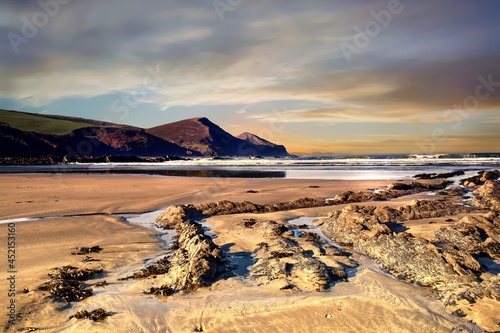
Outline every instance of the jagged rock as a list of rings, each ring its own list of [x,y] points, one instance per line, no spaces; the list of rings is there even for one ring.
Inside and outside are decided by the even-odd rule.
[[[377,216],[376,210],[382,213],[382,209],[372,206],[368,206],[360,207],[356,205],[349,205],[341,211],[336,211],[330,214],[330,219],[325,223],[321,227],[322,232],[328,237],[334,241],[342,245],[352,246],[360,237],[367,238],[375,237],[383,233],[390,233],[391,231],[386,225],[379,223],[380,221]],[[391,213],[385,212],[384,211],[381,216]]]
[[[361,191],[355,192],[351,191],[347,191],[337,195],[333,199],[327,200],[328,204],[333,205],[372,201],[385,201],[407,195],[428,191],[440,190],[445,188],[450,183],[446,181],[443,181],[437,184],[424,184],[417,182],[412,182],[408,184],[404,183],[394,183],[390,184],[384,189],[380,189],[373,192],[369,191]]]
[[[300,257],[298,262],[293,264],[290,271],[290,276],[292,280],[297,279],[303,282],[303,283],[307,288],[309,290],[322,291],[328,289],[331,279],[328,268],[323,262],[315,258],[304,257]]]
[[[497,300],[500,300],[500,276],[495,276],[490,279],[482,281],[481,283],[474,286],[466,291],[464,294],[473,299],[489,298]]]
[[[108,285],[107,281],[103,280],[105,281],[101,281],[96,283],[95,282],[93,286],[96,287],[103,287]]]
[[[226,200],[216,202],[197,204],[199,205],[174,205],[169,207],[157,218],[156,222],[158,226],[168,229],[173,229],[177,224],[195,217],[220,215],[224,215],[248,213],[260,213],[282,211],[303,208],[319,207],[328,205],[325,201],[321,201],[309,198],[303,198],[282,203],[276,203],[272,205],[260,205],[248,201],[238,202],[233,202]]]
[[[488,171],[480,171],[479,170],[478,175],[463,179],[462,178],[459,182],[460,184],[466,187],[474,187],[482,185],[487,181],[492,181],[497,180],[500,176],[500,171],[496,170],[490,170]]]
[[[466,174],[464,172],[464,171],[458,170],[460,171],[455,171],[446,173],[442,173],[438,174],[434,173],[428,173],[418,174],[414,176],[414,178],[421,179],[432,179],[445,178],[449,178],[462,175]]]
[[[462,218],[460,221],[474,225],[484,230],[490,237],[494,237],[500,234],[500,219],[498,219],[498,213],[493,212],[489,212],[489,213],[483,216],[479,215],[468,215]]]
[[[438,192],[437,194],[440,195],[454,197],[465,197],[467,193],[471,190],[463,187],[458,186],[456,187],[455,187],[443,190]]]
[[[200,211],[196,210],[193,205],[172,205],[167,208],[157,217],[156,221],[157,225],[163,228],[168,229],[175,229],[177,225],[178,225],[192,218],[201,214]]]
[[[176,238],[180,248],[174,252],[170,258],[170,268],[167,274],[168,278],[172,281],[170,287],[175,290],[193,291],[200,287],[208,285],[214,278],[217,271],[217,267],[223,256],[223,254],[219,247],[215,245],[210,237],[205,235],[203,230],[200,224],[192,222],[183,222],[176,229],[177,234]]]
[[[72,255],[82,255],[92,253],[98,253],[103,250],[100,246],[96,245],[97,246],[87,247],[82,247],[77,251],[71,252]]]
[[[337,195],[332,199],[334,200],[328,200],[328,203],[334,205],[349,203],[362,202],[371,201],[376,199],[377,195],[372,192],[364,191],[352,192],[354,191],[346,191]]]
[[[299,199],[284,203],[277,203],[271,206],[276,211],[282,211],[298,209],[302,208],[306,208],[319,207],[326,206],[326,202],[325,201],[321,201],[310,198],[303,198]]]
[[[108,316],[106,311],[102,308],[98,308],[89,312],[86,310],[82,310],[75,313],[74,317],[77,319],[88,319],[97,322],[105,320],[107,316]]]
[[[260,221],[255,224],[255,228],[258,228],[264,237],[270,238],[274,238],[279,237],[285,232],[288,230],[286,226],[280,223],[275,222],[275,221],[266,220],[264,221]]]
[[[383,267],[399,278],[409,282],[424,286],[436,286],[447,283],[456,279],[457,275],[450,266],[439,253],[438,248],[431,243],[421,238],[414,237],[406,233],[400,233],[395,236],[387,234],[381,235],[378,237],[357,242],[354,247],[354,249],[374,259]]]
[[[487,209],[495,211],[500,212],[500,181],[494,181],[486,180],[483,185],[476,189],[473,193],[474,197],[472,201],[472,205],[479,209]]]
[[[412,200],[409,206],[400,207],[397,209],[401,212],[403,220],[411,220],[429,218],[433,218],[451,215],[456,215],[460,213],[464,213],[472,211],[467,207],[462,205],[458,205],[448,201],[444,200]]]
[[[173,295],[175,291],[170,287],[166,285],[164,285],[160,287],[152,287],[148,289],[143,291],[143,293],[158,296],[169,296]]]
[[[282,230],[287,228],[282,224],[272,221],[262,221],[254,225],[254,228],[261,228],[263,233],[267,233],[271,225],[271,230],[280,230],[277,232],[273,232],[272,235],[275,240],[272,244],[261,244],[257,247],[256,252],[260,258],[257,261],[251,268],[250,277],[260,283],[267,284],[271,286],[278,286],[278,289],[284,289],[283,285],[292,287],[296,289],[315,291],[319,291],[327,289],[332,279],[342,279],[348,276],[342,265],[338,264],[333,267],[329,267],[322,262],[319,258],[314,257],[313,251],[305,251],[296,240],[278,235]],[[315,237],[311,242],[318,242]],[[271,282],[279,279],[279,283]]]
[[[473,275],[468,271],[464,269],[458,264],[462,263],[477,270],[477,261],[467,253],[460,257],[449,252],[443,255],[435,245],[423,239],[414,237],[406,233],[400,233],[395,236],[385,223],[441,216],[452,215],[469,210],[465,207],[444,201],[414,200],[407,206],[399,207],[397,210],[389,207],[382,207],[349,205],[340,211],[332,212],[329,217],[321,226],[322,233],[334,241],[344,245],[353,246],[355,250],[376,260],[386,269],[402,279],[422,285],[433,286],[453,280],[462,275]],[[447,235],[444,230],[440,233],[443,237]],[[452,265],[446,259],[447,255]],[[456,267],[459,272],[452,268]]]
[[[155,294],[160,293],[165,295],[170,293],[170,289],[174,291],[193,291],[200,287],[208,285],[212,282],[217,272],[218,266],[223,256],[222,252],[218,246],[214,244],[211,238],[205,234],[201,225],[187,219],[193,214],[190,207],[179,205],[175,205],[168,208],[157,222],[165,221],[164,226],[175,227],[176,231],[176,237],[175,246],[172,253],[167,254],[164,258],[154,264],[144,268],[132,276],[135,278],[142,278],[151,275],[164,274],[165,278],[169,282],[158,289],[151,290]]]
[[[137,279],[148,277],[152,275],[157,275],[169,273],[168,272],[171,266],[170,261],[170,257],[166,256],[151,265],[147,266],[143,268],[139,271],[134,273],[131,277]]]
[[[461,221],[442,227],[437,230],[435,234],[435,238],[436,242],[445,244],[449,244],[458,249],[464,250],[471,253],[476,254],[481,250],[482,246],[482,241],[480,233],[477,227],[471,224],[466,222],[462,219]]]

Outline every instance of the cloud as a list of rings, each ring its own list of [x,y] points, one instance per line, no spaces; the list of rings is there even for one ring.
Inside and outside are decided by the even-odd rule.
[[[466,1],[404,2],[404,9],[348,64],[339,47],[340,42],[353,42],[354,26],[362,27],[373,18],[370,12],[386,9],[386,0],[365,0],[353,2],[323,0],[287,2],[287,6],[278,6],[272,1],[244,1],[220,21],[211,1],[194,3],[178,0],[151,0],[146,6],[134,0],[108,1],[71,1],[15,55],[7,38],[0,38],[1,71],[0,97],[12,99],[22,105],[43,107],[52,102],[70,97],[79,97],[84,104],[86,99],[114,93],[131,93],[141,89],[148,65],[160,69],[161,84],[147,96],[147,102],[162,110],[193,106],[200,107],[231,106],[232,113],[249,115],[248,120],[260,122],[276,118],[275,112],[269,112],[276,103],[289,106],[289,110],[278,112],[283,122],[316,125],[321,122],[336,123],[360,122],[429,124],[443,121],[443,113],[475,93],[479,76],[486,77],[491,74],[495,82],[500,82],[500,46],[492,42],[500,32],[494,13],[499,5]],[[28,17],[41,8],[34,1],[4,0],[0,6],[0,36],[5,36],[10,32],[20,32],[23,16]],[[500,87],[472,112],[475,118],[500,109]]]

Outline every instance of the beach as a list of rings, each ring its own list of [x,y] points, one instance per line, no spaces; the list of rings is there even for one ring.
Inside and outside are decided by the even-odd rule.
[[[453,315],[438,299],[435,291],[403,282],[383,271],[370,258],[352,254],[359,265],[349,272],[349,278],[335,283],[325,291],[290,290],[273,283],[261,284],[237,275],[217,280],[210,285],[191,293],[179,293],[163,299],[141,293],[163,277],[119,281],[142,267],[148,260],[158,258],[166,249],[154,230],[128,223],[123,217],[128,214],[141,214],[165,208],[175,204],[197,204],[222,200],[249,201],[263,205],[289,201],[305,197],[322,200],[346,191],[363,191],[386,187],[391,180],[323,180],[168,177],[137,175],[62,175],[20,174],[16,175],[1,175],[0,220],[8,220],[0,226],[0,253],[6,254],[7,223],[15,223],[16,251],[16,311],[20,316],[10,331],[27,331],[30,326],[44,332],[333,332],[414,332],[417,328],[427,332],[482,331],[469,322],[472,318],[482,328],[495,329],[498,302],[487,300],[477,303],[478,315],[462,318]],[[245,227],[244,220],[286,222],[301,217],[326,217],[331,211],[341,209],[347,205],[338,205],[256,214],[249,213],[208,217],[206,222],[218,236],[212,241],[230,254],[253,253],[258,243],[270,241],[266,235]],[[47,279],[51,269],[66,265],[105,269],[91,283],[107,280],[108,286],[94,288],[94,295],[70,306],[62,302],[55,302],[39,289]],[[432,231],[445,224],[445,216],[430,223],[426,220],[405,223],[409,230],[422,237],[431,239]],[[101,307],[110,314],[105,321],[97,323],[71,318],[78,311],[84,309],[92,310]],[[103,251],[90,255],[99,261],[81,262],[82,257],[70,254],[78,248],[99,245]],[[409,204],[412,200],[431,196],[419,193],[376,204],[396,207]],[[9,310],[2,303],[0,326],[6,327]],[[0,294],[8,294],[8,283],[1,283]],[[301,239],[298,244],[307,250],[309,245]],[[28,217],[37,219],[23,222],[19,219]],[[327,254],[324,259],[327,264],[331,258]]]

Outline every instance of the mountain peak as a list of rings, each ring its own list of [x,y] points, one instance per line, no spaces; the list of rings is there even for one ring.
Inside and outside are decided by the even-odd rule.
[[[272,147],[276,147],[277,145],[252,133],[248,132],[245,132],[237,136],[239,139],[250,142],[257,145],[262,145]]]

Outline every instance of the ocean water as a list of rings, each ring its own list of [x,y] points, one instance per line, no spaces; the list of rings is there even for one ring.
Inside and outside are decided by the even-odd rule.
[[[54,174],[77,173],[119,174],[146,174],[162,176],[189,177],[267,178],[310,179],[341,179],[350,180],[355,179],[374,180],[378,179],[399,180],[411,179],[417,173],[440,173],[461,170],[470,175],[482,170],[493,169],[500,169],[500,153],[474,153],[470,154],[403,155],[368,155],[350,156],[346,155],[328,156],[304,156],[285,158],[199,158],[182,161],[172,161],[157,163],[94,163],[84,164],[78,163],[44,166],[0,166],[0,173],[49,173]]]

